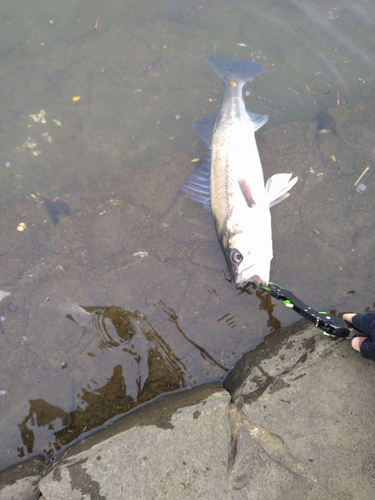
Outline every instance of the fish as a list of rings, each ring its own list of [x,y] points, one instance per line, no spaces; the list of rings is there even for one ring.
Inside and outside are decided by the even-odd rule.
[[[320,132],[320,134],[333,133],[334,136],[338,137],[336,129],[336,122],[334,117],[328,113],[324,111],[323,110],[313,121],[317,122],[318,135]]]
[[[59,215],[69,215],[70,213],[69,207],[67,203],[60,200],[57,200],[54,202],[44,197],[43,196],[43,200],[45,208],[53,223],[55,225],[60,222],[59,221]]]
[[[212,211],[217,235],[229,271],[237,286],[242,286],[251,281],[257,286],[267,286],[270,278],[270,267],[273,256],[271,217],[270,208],[289,196],[289,190],[297,183],[298,177],[292,178],[292,173],[280,173],[273,175],[265,184],[263,171],[254,133],[268,121],[268,116],[249,112],[246,109],[242,93],[244,85],[263,71],[263,66],[248,59],[241,59],[219,56],[207,56],[206,62],[223,82],[224,89],[220,111],[197,121],[192,128],[207,145],[209,149],[207,156],[181,189],[194,200],[199,202]]]

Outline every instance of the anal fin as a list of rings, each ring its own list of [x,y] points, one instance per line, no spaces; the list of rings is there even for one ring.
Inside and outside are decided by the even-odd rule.
[[[186,183],[181,188],[181,190],[187,193],[193,200],[203,204],[207,208],[211,211],[210,192],[210,153],[208,153],[205,159],[197,168],[192,174]]]
[[[208,147],[211,147],[211,143],[214,129],[215,125],[218,115],[218,113],[213,113],[208,115],[195,122],[192,126],[192,128],[197,135],[205,142]]]

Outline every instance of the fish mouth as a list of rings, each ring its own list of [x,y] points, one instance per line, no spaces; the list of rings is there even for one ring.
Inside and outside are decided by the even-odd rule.
[[[269,282],[268,279],[266,279],[260,275],[259,270],[257,273],[256,265],[252,265],[247,268],[240,273],[235,279],[236,285],[239,286],[244,285],[249,282],[252,282],[258,286],[267,286]],[[254,274],[251,273],[253,272]]]

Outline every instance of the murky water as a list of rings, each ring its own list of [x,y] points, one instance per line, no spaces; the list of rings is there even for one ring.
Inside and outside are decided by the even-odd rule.
[[[283,160],[290,150],[299,151],[301,160],[292,169],[301,179],[285,206],[274,214],[274,259],[271,276],[317,307],[326,304],[340,312],[349,306],[362,310],[372,305],[372,274],[367,272],[375,254],[371,231],[374,167],[373,135],[366,136],[360,111],[339,113],[345,104],[374,100],[375,7],[372,1],[348,2],[304,1],[164,2],[76,1],[52,2],[19,0],[0,3],[0,204],[3,208],[0,224],[1,291],[11,293],[1,301],[0,443],[2,468],[32,454],[51,455],[77,437],[160,394],[224,376],[240,354],[256,346],[267,333],[298,318],[250,287],[239,292],[228,280],[209,214],[177,190],[195,166],[175,155],[182,153],[191,160],[201,156],[205,149],[191,130],[192,122],[219,109],[222,83],[203,65],[205,53],[255,58],[266,70],[247,87],[246,104],[251,111],[270,115],[270,121],[258,137],[266,166],[276,172],[290,170]],[[316,138],[309,124],[322,112],[334,107],[338,133]],[[319,157],[332,159],[319,186],[321,170],[301,165],[319,145]],[[274,126],[305,121],[304,134],[300,126],[285,129],[285,150],[270,134]],[[366,166],[370,168],[362,180],[368,189],[358,192],[353,185]],[[22,235],[14,229],[27,217],[32,221]],[[60,196],[61,205],[47,205]],[[357,127],[345,130],[354,121]]]

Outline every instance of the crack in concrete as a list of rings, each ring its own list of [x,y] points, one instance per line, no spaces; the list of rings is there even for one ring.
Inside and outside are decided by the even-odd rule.
[[[254,441],[261,446],[261,447],[271,460],[284,468],[293,474],[309,480],[318,485],[327,493],[332,495],[309,465],[293,456],[289,449],[283,440],[279,435],[273,433],[266,428],[254,422],[250,421],[234,402],[230,404],[228,411],[228,419],[230,420],[232,431],[232,436],[228,457],[228,481],[229,491],[234,488],[234,468],[236,460],[238,439],[238,433],[240,429],[245,429]]]
[[[234,480],[234,468],[237,454],[238,432],[237,423],[233,416],[233,411],[232,407],[238,408],[234,403],[230,403],[228,410],[228,418],[230,422],[231,428],[231,439],[228,452],[227,472],[227,476],[228,492],[232,491],[235,487]]]

